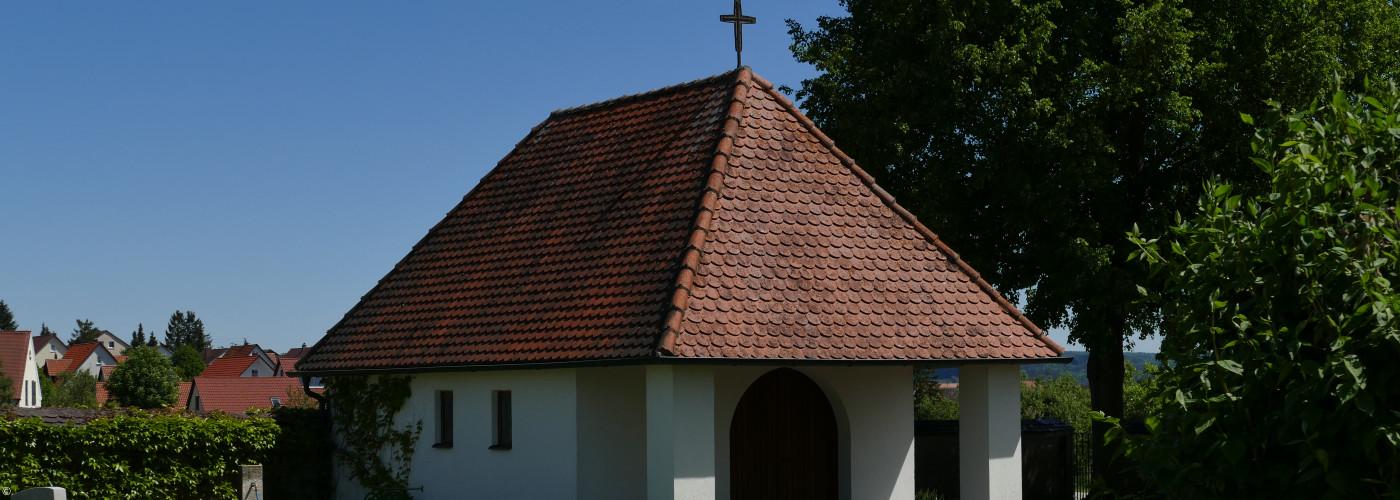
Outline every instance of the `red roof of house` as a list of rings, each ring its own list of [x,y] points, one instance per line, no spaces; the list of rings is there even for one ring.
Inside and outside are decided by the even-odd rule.
[[[244,357],[256,355],[255,350],[261,348],[255,344],[247,344],[243,345],[229,347],[221,357]]]
[[[295,369],[295,365],[298,359],[292,358],[286,358],[284,357],[279,359],[279,370],[284,376],[291,372]]]
[[[247,370],[254,361],[258,359],[256,356],[242,356],[240,357],[224,357],[214,360],[201,374],[202,377],[240,377],[243,372]]]
[[[100,343],[93,342],[71,345],[64,355],[62,359],[73,361],[75,365],[80,364],[98,348],[101,347]]]
[[[32,348],[31,331],[0,331],[0,372],[11,378],[13,398],[19,399],[22,392],[25,369],[29,361],[28,355]],[[8,401],[0,401],[0,403],[8,404]]]
[[[304,372],[676,357],[793,360],[930,360],[1050,358],[1064,352],[897,203],[766,81],[744,70],[618,100],[556,112],[538,126],[387,274],[296,366]]]
[[[53,377],[69,371],[75,370],[78,363],[77,363],[70,359],[47,359],[45,362],[45,373],[49,376]]]
[[[194,378],[194,384],[199,394],[201,407],[205,411],[218,410],[231,413],[244,412],[250,408],[272,408],[271,397],[277,397],[284,404],[288,403],[289,392],[296,394],[302,393],[301,381],[297,378],[279,377],[241,377],[237,378],[217,377],[201,377]]]
[[[296,359],[301,357],[309,348],[303,346],[303,347],[290,348],[287,352],[281,355],[281,358],[286,359]]]

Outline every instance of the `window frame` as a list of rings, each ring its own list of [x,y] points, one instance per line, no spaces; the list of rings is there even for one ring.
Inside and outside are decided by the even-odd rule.
[[[435,404],[436,428],[435,432],[436,442],[431,446],[435,448],[452,448],[454,439],[454,410],[453,391],[447,390],[437,390],[435,394]]]
[[[487,449],[496,450],[509,450],[513,448],[513,414],[512,393],[508,390],[495,390],[491,392],[492,426],[492,445]]]

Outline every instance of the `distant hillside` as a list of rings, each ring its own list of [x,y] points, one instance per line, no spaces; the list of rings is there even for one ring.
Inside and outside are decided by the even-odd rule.
[[[1033,378],[1037,377],[1052,378],[1063,372],[1068,372],[1078,379],[1080,385],[1087,385],[1087,362],[1089,353],[1084,351],[1066,351],[1065,356],[1073,358],[1073,362],[1068,364],[1044,364],[1022,365],[1021,369]],[[1130,352],[1124,354],[1125,359],[1140,368],[1144,367],[1149,364],[1157,365],[1156,353],[1142,353]],[[940,382],[956,382],[958,378],[958,369],[942,369],[935,372]]]

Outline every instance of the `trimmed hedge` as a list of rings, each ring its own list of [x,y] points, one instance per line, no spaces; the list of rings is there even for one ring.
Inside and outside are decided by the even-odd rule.
[[[329,438],[323,427],[316,429],[316,410],[280,409],[271,417],[236,418],[216,412],[203,417],[186,414],[158,412],[120,413],[91,420],[82,425],[51,425],[38,418],[0,418],[0,486],[13,492],[37,486],[62,486],[73,499],[134,499],[157,498],[182,499],[236,499],[240,465],[269,463],[270,458],[286,467],[292,456],[300,456],[303,464],[289,468],[264,467],[266,482],[293,485],[284,474],[311,474],[320,484],[302,486],[307,491],[320,490],[321,494],[303,497],[323,497],[329,494]],[[317,448],[315,435],[321,436],[326,448]],[[279,446],[279,436],[287,435],[286,446]],[[288,428],[279,427],[278,421],[289,422]],[[272,479],[281,472],[285,477],[279,480]],[[317,461],[316,453],[324,455],[324,460]],[[317,476],[318,464],[326,464]]]

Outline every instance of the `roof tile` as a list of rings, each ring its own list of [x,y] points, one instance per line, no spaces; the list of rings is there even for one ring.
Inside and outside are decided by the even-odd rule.
[[[1054,357],[1063,352],[939,240],[896,203],[770,84],[745,70],[634,96],[555,113],[536,127],[296,365],[303,372],[455,365],[524,363],[666,356],[689,357],[893,360]],[[987,344],[986,335],[1014,337],[1027,342]]]

